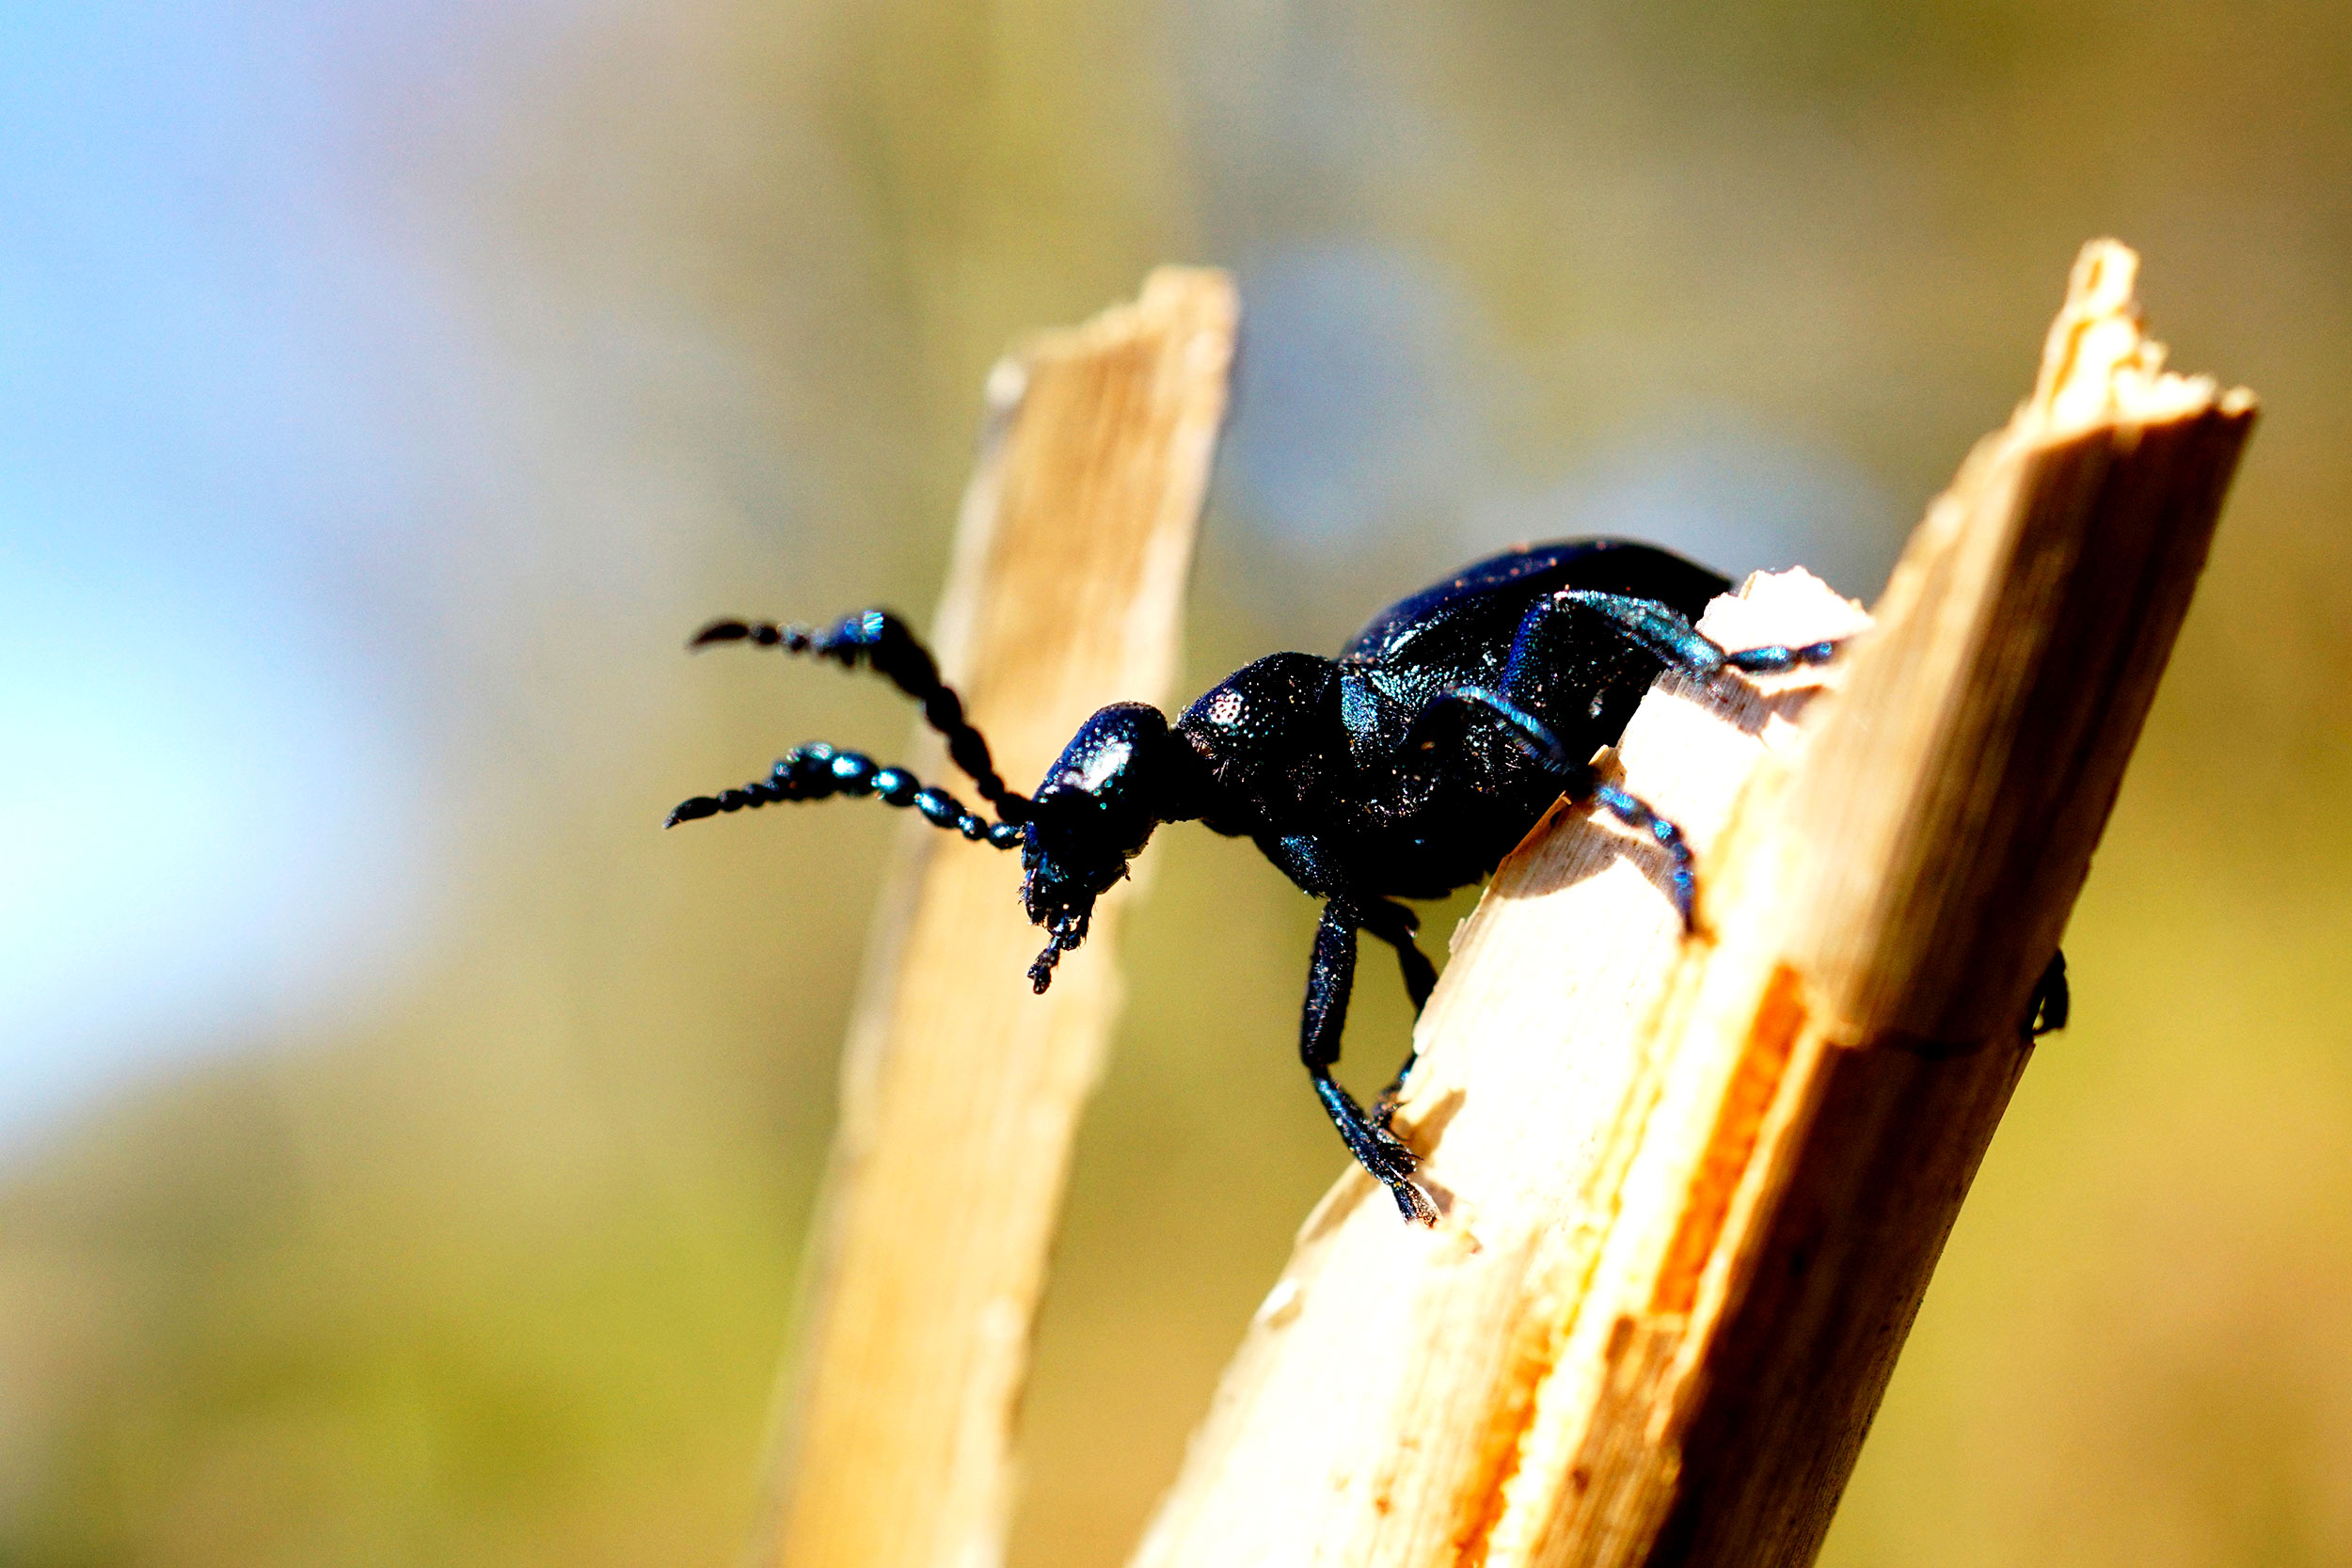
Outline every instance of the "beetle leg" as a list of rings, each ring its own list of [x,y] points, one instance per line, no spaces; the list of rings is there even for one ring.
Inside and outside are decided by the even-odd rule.
[[[1396,951],[1403,980],[1417,1015],[1425,1005],[1436,982],[1436,970],[1413,940],[1420,925],[1419,915],[1406,906],[1385,898],[1351,898],[1346,901],[1359,929],[1390,944]]]
[[[1767,645],[1725,652],[1724,658],[1728,667],[1748,673],[1775,673],[1827,662],[1836,657],[1847,640],[1834,639],[1799,646]]]
[[[1395,951],[1405,987],[1417,1019],[1425,1006],[1437,980],[1436,970],[1413,939],[1420,920],[1410,909],[1384,898],[1358,906],[1363,930],[1389,943]],[[1405,1082],[1417,1061],[1417,1050],[1411,1049],[1372,1108],[1371,1118],[1375,1128],[1388,1129]]]
[[[1633,830],[1661,846],[1670,857],[1673,898],[1687,932],[1694,925],[1694,864],[1687,837],[1676,823],[1661,816],[1640,799],[1613,784],[1600,784],[1592,791],[1593,802]]]
[[[1726,651],[1696,630],[1689,620],[1670,607],[1657,601],[1620,594],[1571,590],[1559,593],[1549,602],[1556,611],[1571,616],[1583,615],[1600,619],[1617,641],[1631,643],[1669,666],[1706,678],[1724,668]]]
[[[1390,944],[1396,953],[1403,983],[1418,1018],[1435,987],[1437,971],[1414,941],[1420,918],[1407,907],[1384,898],[1348,895],[1343,902],[1353,928],[1366,931]],[[1301,887],[1333,900],[1326,909],[1339,908],[1340,895],[1328,891],[1338,883],[1323,847],[1310,835],[1289,835],[1263,846],[1265,854]],[[1405,1079],[1418,1057],[1410,1052],[1375,1104],[1370,1119],[1375,1128],[1386,1131]],[[1338,1058],[1338,1031],[1334,1025],[1330,1046],[1332,1062]],[[1355,956],[1352,934],[1346,961],[1351,981]],[[1340,1005],[1343,1016],[1346,997],[1343,994]]]
[[[1434,1225],[1438,1217],[1434,1203],[1410,1178],[1419,1162],[1410,1149],[1368,1116],[1351,1095],[1331,1077],[1330,1067],[1338,1060],[1354,977],[1359,914],[1336,897],[1326,904],[1315,940],[1301,1022],[1300,1053],[1317,1095],[1349,1151],[1370,1175],[1386,1185],[1407,1222]]]
[[[1481,688],[1459,687],[1432,695],[1416,717],[1407,736],[1407,747],[1428,747],[1458,744],[1460,727],[1472,716],[1497,721],[1520,750],[1563,780],[1589,770],[1581,761],[1571,756],[1550,726],[1507,697]],[[1563,791],[1581,800],[1590,796],[1589,781],[1571,786],[1564,784]]]
[[[2067,1025],[2071,1009],[2071,997],[2065,957],[2062,950],[2056,952],[2037,982],[2028,1003],[2022,1033],[2029,1039],[2064,1029]]]
[[[1626,790],[1598,782],[1588,765],[1571,762],[1555,735],[1543,722],[1501,695],[1474,688],[1461,688],[1432,698],[1429,705],[1456,705],[1482,709],[1497,720],[1522,750],[1551,771],[1565,796],[1579,805],[1596,805],[1658,845],[1669,856],[1672,897],[1687,931],[1694,925],[1694,863],[1687,837],[1677,825]]]
[[[1386,897],[1357,906],[1364,920],[1364,929],[1397,950],[1397,969],[1405,977],[1405,992],[1414,1006],[1414,1018],[1421,1018],[1421,1009],[1430,1005],[1430,992],[1438,989],[1438,969],[1413,937],[1421,927],[1421,916]],[[1405,1092],[1405,1079],[1421,1058],[1421,1050],[1405,1053],[1405,1060],[1372,1106],[1372,1124],[1385,1130],[1397,1113],[1397,1096]]]
[[[1845,640],[1826,640],[1804,645],[1770,645],[1733,651],[1698,632],[1681,613],[1660,602],[1629,596],[1582,591],[1564,591],[1550,601],[1565,611],[1592,614],[1605,620],[1618,635],[1670,666],[1703,679],[1711,679],[1726,668],[1748,673],[1775,673],[1827,661],[1836,657]]]

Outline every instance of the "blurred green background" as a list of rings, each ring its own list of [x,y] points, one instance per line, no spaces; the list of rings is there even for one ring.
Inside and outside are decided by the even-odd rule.
[[[1200,551],[1186,687],[1272,647],[1329,648],[1382,601],[1512,537],[1641,532],[1739,569],[1801,560],[1867,596],[1926,499],[2023,391],[2078,242],[2109,231],[2142,248],[2151,321],[2180,364],[2255,387],[2267,407],[2206,580],[2071,932],[2077,1022],[2035,1062],[1960,1225],[1827,1547],[1831,1564],[2339,1564],[2352,1560],[2352,9],[2334,0],[1369,6],[1255,0],[975,5],[100,0],[0,11],[0,1554],[6,1565],[718,1564],[736,1560],[830,1110],[848,988],[892,823],[850,805],[657,832],[661,811],[813,736],[895,751],[910,719],[882,689],[760,658],[686,659],[681,636],[718,611],[808,618],[877,601],[929,613],[990,358],[1026,330],[1088,315],[1168,258],[1233,266],[1249,313],[1239,401]],[[1126,942],[1131,1006],[1083,1144],[1038,1354],[1016,1565],[1117,1562],[1339,1150],[1290,1057],[1311,910],[1245,846],[1170,831]],[[1375,987],[1355,1029],[1354,1070],[1376,1081],[1402,1048],[1403,1004]]]

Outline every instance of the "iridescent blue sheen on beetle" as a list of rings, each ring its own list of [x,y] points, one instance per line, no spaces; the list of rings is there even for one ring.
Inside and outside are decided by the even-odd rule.
[[[868,793],[999,848],[1021,848],[1025,911],[1049,938],[1028,975],[1042,993],[1060,958],[1084,942],[1093,908],[1162,823],[1196,819],[1221,834],[1247,836],[1300,888],[1324,900],[1302,1013],[1299,1050],[1317,1095],[1351,1153],[1387,1187],[1406,1219],[1433,1224],[1436,1208],[1413,1178],[1417,1158],[1389,1127],[1404,1069],[1369,1113],[1334,1080],[1361,931],[1392,947],[1415,1008],[1425,1003],[1437,976],[1414,941],[1419,918],[1396,898],[1434,898],[1486,877],[1561,796],[1612,814],[1655,846],[1665,888],[1687,924],[1695,889],[1692,852],[1679,828],[1628,792],[1597,777],[1591,759],[1618,739],[1643,692],[1668,668],[1708,681],[1817,665],[1837,656],[1837,641],[1728,651],[1693,629],[1708,601],[1729,586],[1725,577],[1661,548],[1623,540],[1583,539],[1517,549],[1481,562],[1383,611],[1333,659],[1302,653],[1270,654],[1224,679],[1174,720],[1145,703],[1115,703],[1087,720],[1029,797],[1010,790],[929,654],[896,615],[870,610],[822,629],[723,620],[703,629],[691,645],[741,641],[874,669],[915,700],[996,816],[992,822],[901,771],[816,742],[795,750],[763,781],[678,805],[670,823],[780,801]],[[2055,959],[2027,1026],[2057,1027],[2065,1013],[2063,970]]]

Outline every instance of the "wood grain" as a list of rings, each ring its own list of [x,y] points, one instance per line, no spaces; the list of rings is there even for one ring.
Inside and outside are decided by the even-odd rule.
[[[881,913],[844,1067],[841,1115],[803,1302],[803,1338],[787,1389],[755,1560],[793,1567],[939,1568],[999,1560],[1011,1497],[1012,1426],[1078,1113],[1097,1075],[1117,1004],[1115,894],[1046,996],[1033,996],[1024,974],[1045,939],[1020,909],[1018,859],[910,821]],[[1182,597],[1227,388],[1238,308],[1230,280],[1218,272],[1161,269],[1136,302],[1032,344],[991,373],[988,421],[933,638],[942,664],[1016,788],[1040,776],[1087,714],[1114,700],[1161,701],[1176,667]],[[939,745],[926,736],[916,771],[954,786]]]
[[[2018,1027],[2077,893],[2189,598],[2254,408],[2250,395],[2161,372],[2161,350],[2139,333],[2131,252],[2099,241],[2079,260],[2034,393],[1929,511],[1855,649],[1820,675],[1780,677],[1744,705],[1670,678],[1647,698],[1619,747],[1627,784],[1686,825],[1700,854],[1700,931],[1682,936],[1640,850],[1583,812],[1556,811],[1496,873],[1416,1034],[1423,1054],[1400,1117],[1446,1210],[1435,1231],[1406,1229],[1351,1171],[1310,1218],[1135,1560],[1139,1564],[1803,1564],[1812,1560],[1961,1200],[2031,1048]],[[1842,634],[1859,614],[1804,578],[1783,578],[1716,603],[1702,625],[1731,645]]]

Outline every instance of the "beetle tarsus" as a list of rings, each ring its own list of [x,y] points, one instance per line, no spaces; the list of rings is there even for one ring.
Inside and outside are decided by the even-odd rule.
[[[2030,1039],[2067,1028],[2071,1010],[2071,993],[2064,953],[2060,950],[2055,952],[2037,982],[2028,1003],[2022,1032]]]
[[[1686,932],[1694,927],[1695,872],[1692,852],[1681,829],[1636,797],[1615,785],[1598,785],[1593,792],[1594,802],[1629,828],[1659,846],[1669,856],[1671,895]]]

